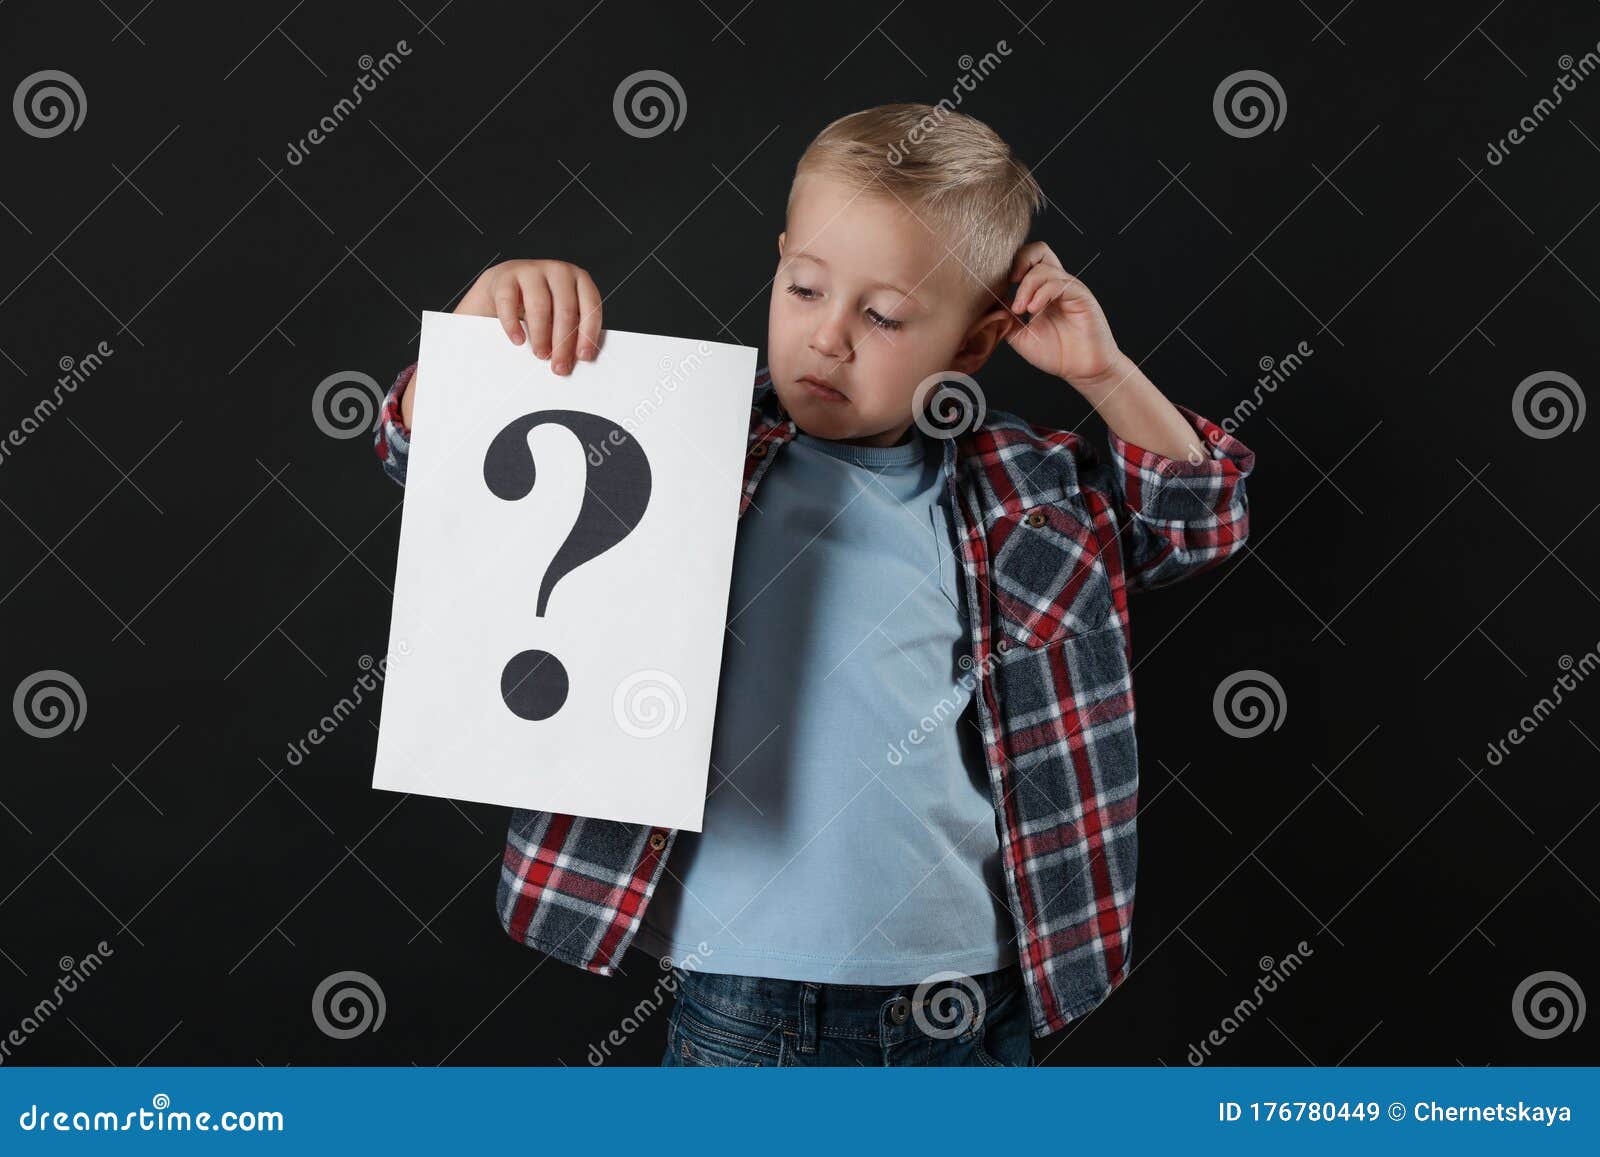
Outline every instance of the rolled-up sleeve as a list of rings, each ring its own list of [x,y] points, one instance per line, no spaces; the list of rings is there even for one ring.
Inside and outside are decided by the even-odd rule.
[[[1255,453],[1220,426],[1184,406],[1173,403],[1207,447],[1208,457],[1197,461],[1170,458],[1137,446],[1109,430],[1113,464],[1111,479],[1121,511],[1127,521],[1123,563],[1128,590],[1161,588],[1208,570],[1242,550],[1248,536],[1249,516],[1245,483],[1255,464]]]
[[[380,420],[374,435],[374,449],[386,473],[396,484],[404,487],[409,453],[410,433],[402,418],[401,399],[417,367],[415,362],[402,370],[388,391],[382,405]]]

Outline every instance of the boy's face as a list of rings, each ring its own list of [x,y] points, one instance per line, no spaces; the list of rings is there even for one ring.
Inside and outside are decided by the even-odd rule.
[[[912,424],[912,396],[923,379],[940,372],[975,373],[1012,324],[1012,316],[955,258],[932,229],[891,195],[869,195],[829,177],[809,173],[799,179],[785,230],[778,238],[780,258],[771,293],[768,339],[769,367],[780,402],[801,430],[816,437],[872,445],[894,445]],[[807,384],[808,377],[832,389]]]

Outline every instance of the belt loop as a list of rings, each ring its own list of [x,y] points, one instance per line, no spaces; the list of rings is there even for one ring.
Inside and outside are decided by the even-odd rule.
[[[815,1054],[818,1050],[819,1026],[817,1018],[817,1006],[818,985],[814,982],[804,981],[801,985],[798,1014],[799,1020],[798,1051],[803,1054]]]

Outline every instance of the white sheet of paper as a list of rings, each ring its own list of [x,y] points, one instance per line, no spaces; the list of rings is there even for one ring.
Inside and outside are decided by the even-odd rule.
[[[564,377],[506,337],[497,319],[425,312],[398,555],[373,788],[700,831],[703,815],[756,355],[751,347],[616,331],[605,332],[599,355]],[[548,653],[566,673],[567,694],[552,715],[524,719],[503,692],[503,673],[514,656],[528,650]],[[617,536],[643,493],[634,446],[648,463],[648,500],[631,531],[603,552],[554,579],[542,617],[535,612],[541,583],[570,530],[580,542]],[[523,417],[548,410],[599,416],[524,424],[497,444],[498,477],[533,481],[522,497],[496,495],[485,472],[496,436]],[[513,677],[513,698],[547,686],[555,668],[541,659],[530,678]],[[622,435],[581,440],[574,427],[587,422]],[[595,495],[582,534],[576,525],[587,492]]]

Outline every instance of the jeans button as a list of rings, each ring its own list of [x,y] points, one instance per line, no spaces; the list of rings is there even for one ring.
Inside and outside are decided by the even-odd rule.
[[[890,1005],[888,1014],[891,1021],[898,1025],[903,1024],[909,1019],[911,1010],[911,1001],[907,998],[901,995]]]

